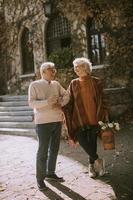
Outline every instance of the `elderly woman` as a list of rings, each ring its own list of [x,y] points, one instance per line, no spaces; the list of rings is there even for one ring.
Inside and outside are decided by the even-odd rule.
[[[66,118],[66,122],[68,130],[69,140],[71,143],[75,144],[78,142],[86,152],[89,156],[89,176],[92,178],[96,177],[98,171],[100,176],[103,176],[105,171],[104,168],[104,164],[103,159],[98,158],[97,149],[97,138],[99,131],[98,121],[102,121],[107,120],[108,117],[107,110],[103,96],[103,90],[101,82],[98,78],[91,76],[92,66],[90,61],[86,58],[76,58],[73,62],[75,74],[79,77],[73,80],[72,80],[69,87],[70,95],[70,100],[68,105],[64,107],[64,111]]]

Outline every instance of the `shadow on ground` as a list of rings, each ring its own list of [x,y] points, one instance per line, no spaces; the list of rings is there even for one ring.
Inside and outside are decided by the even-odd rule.
[[[84,198],[80,195],[69,188],[65,186],[61,183],[54,181],[49,181],[50,185],[51,185],[56,188],[62,193],[69,197],[70,198],[74,200],[85,200],[85,198]],[[48,197],[50,200],[55,200],[53,199],[59,200],[63,200],[65,199],[60,196],[50,188],[48,186],[48,190],[44,192],[44,195]]]
[[[100,141],[98,141],[98,149],[99,155],[101,155],[105,158],[106,162],[106,166],[107,174],[103,177],[96,178],[110,185],[113,189],[118,199],[119,200],[132,200],[133,198],[133,188],[132,190],[133,184],[133,126],[129,125],[122,128],[120,132],[116,134],[116,149],[114,150],[108,151],[104,151],[101,147]],[[78,148],[74,148],[72,147],[68,148],[68,144],[66,142],[65,146],[63,143],[63,149],[61,149],[61,154],[73,159],[81,163],[85,166],[88,166],[88,157],[84,151],[79,147]],[[66,149],[64,148],[66,145]]]

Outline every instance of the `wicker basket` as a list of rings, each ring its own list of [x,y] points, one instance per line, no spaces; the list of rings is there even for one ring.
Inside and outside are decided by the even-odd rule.
[[[105,150],[111,150],[115,149],[115,141],[114,134],[111,130],[107,130],[101,133],[101,137],[104,149]]]

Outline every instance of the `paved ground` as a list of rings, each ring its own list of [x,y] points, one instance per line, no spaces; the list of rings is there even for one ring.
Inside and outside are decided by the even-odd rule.
[[[35,174],[35,158],[37,147],[37,142],[35,139],[26,137],[0,135],[0,200],[86,200],[116,200],[114,199],[123,200],[133,200],[133,131],[133,127],[129,126],[124,128],[121,132],[116,134],[116,149],[111,151],[104,151],[99,143],[98,151],[100,155],[105,157],[106,161],[106,168],[107,172],[106,176],[101,178],[99,177],[95,180],[88,177],[87,168],[88,165],[87,156],[80,147],[76,148],[71,147],[63,140],[61,141],[60,152],[58,157],[57,170],[57,174],[63,176],[66,181],[62,183],[51,182],[51,183],[46,182],[49,188],[47,192],[43,193],[38,190],[36,185]]]

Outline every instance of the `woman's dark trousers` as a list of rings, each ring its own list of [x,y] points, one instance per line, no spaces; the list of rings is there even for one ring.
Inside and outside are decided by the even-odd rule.
[[[98,133],[97,128],[93,127],[94,128],[87,128],[89,129],[79,131],[76,135],[77,137],[77,139],[79,143],[89,156],[89,163],[92,164],[94,163],[97,158],[98,160],[97,149],[97,137]]]

